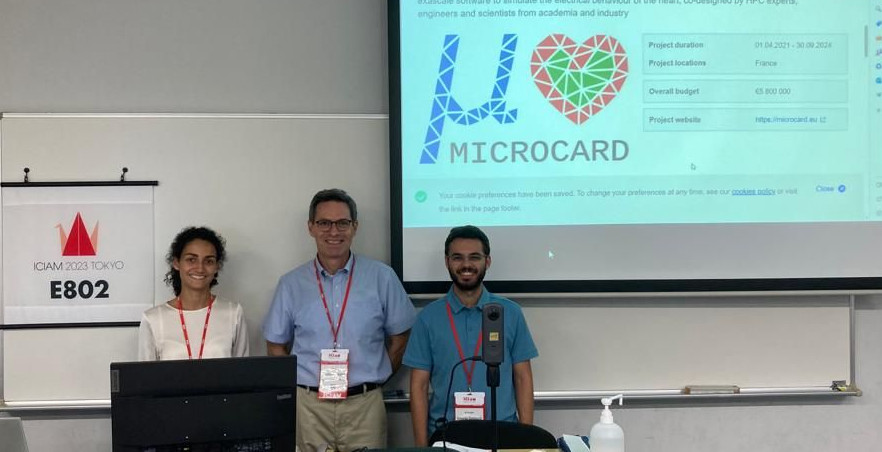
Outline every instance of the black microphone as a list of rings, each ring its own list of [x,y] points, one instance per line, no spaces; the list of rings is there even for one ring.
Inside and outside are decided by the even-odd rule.
[[[441,417],[435,420],[435,424],[436,430],[442,430],[442,437],[443,447],[446,451],[446,429],[448,422],[446,416],[449,408],[450,396],[456,368],[464,363],[468,361],[480,361],[483,359],[479,356],[471,356],[458,361],[451,370],[445,403],[444,410]]]
[[[498,433],[496,389],[500,384],[500,366],[504,359],[504,313],[502,305],[498,303],[489,303],[483,306],[482,317],[482,339],[483,345],[482,352],[483,360],[486,366],[487,376],[487,385],[490,390],[491,401],[490,405],[491,411],[491,420],[493,427],[493,433],[491,445],[492,452],[498,452]]]
[[[488,303],[483,307],[482,326],[483,341],[482,348],[482,354],[483,362],[489,366],[499,366],[504,360],[504,313],[502,305],[498,303]]]

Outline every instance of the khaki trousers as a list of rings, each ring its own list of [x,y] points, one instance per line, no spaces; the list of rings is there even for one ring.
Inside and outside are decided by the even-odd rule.
[[[372,448],[385,448],[387,439],[386,420],[386,412],[381,389],[376,389],[342,400],[319,400],[316,392],[297,387],[297,410],[296,443],[301,452],[323,452],[327,450],[349,452],[363,447]]]

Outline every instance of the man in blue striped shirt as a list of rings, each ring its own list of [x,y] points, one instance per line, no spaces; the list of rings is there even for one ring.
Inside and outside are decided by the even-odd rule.
[[[317,256],[281,277],[263,327],[269,355],[295,354],[297,358],[297,444],[302,452],[323,451],[329,447],[334,450],[349,451],[360,448],[386,448],[386,412],[380,387],[399,366],[415,315],[414,307],[393,270],[383,263],[351,252],[350,247],[358,226],[356,202],[341,189],[318,191],[310,205],[308,229],[317,246]],[[328,364],[332,356],[338,361]]]

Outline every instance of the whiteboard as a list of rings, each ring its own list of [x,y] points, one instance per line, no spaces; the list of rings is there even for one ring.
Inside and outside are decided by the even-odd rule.
[[[786,303],[773,299],[764,300],[769,306],[745,305],[744,301],[696,303],[658,299],[623,304],[627,306],[530,306],[524,310],[541,354],[532,364],[537,391],[556,391],[606,390],[611,391],[658,390],[679,390],[689,385],[734,385],[744,388],[782,388],[829,387],[833,380],[849,380],[849,309],[844,305],[805,306],[794,299]]]
[[[118,180],[122,167],[128,167],[127,180],[159,180],[155,193],[155,275],[167,272],[164,260],[170,240],[184,226],[205,224],[218,230],[227,240],[229,258],[219,277],[218,293],[243,304],[253,354],[265,353],[260,327],[279,276],[314,255],[314,244],[306,229],[308,202],[317,190],[336,186],[350,192],[358,203],[360,225],[354,251],[388,262],[390,250],[388,120],[380,115],[318,116],[262,115],[243,116],[187,115],[6,115],[0,121],[0,173],[4,182],[22,181],[22,169],[29,166],[31,181]],[[829,296],[805,298],[694,299],[520,300],[541,355],[533,363],[536,391],[674,389],[697,384],[733,384],[745,387],[785,387],[828,386],[832,380],[849,380],[850,361],[849,309],[846,298]],[[136,328],[87,328],[79,329],[3,331],[3,396],[7,401],[109,399],[106,375],[110,361],[135,359]],[[157,278],[155,289],[157,303],[171,298],[171,291]],[[397,377],[393,385],[406,389],[406,378]]]
[[[39,401],[106,400],[110,398],[109,362],[137,360],[137,328],[71,328],[67,329],[53,329],[15,330],[5,331],[3,344],[4,396],[6,401],[16,402]]]

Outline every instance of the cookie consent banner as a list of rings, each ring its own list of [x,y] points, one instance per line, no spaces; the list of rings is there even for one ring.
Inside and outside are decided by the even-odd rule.
[[[64,186],[2,187],[3,226],[3,323],[7,325],[110,322],[138,321],[142,312],[154,304],[153,186]]]

